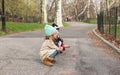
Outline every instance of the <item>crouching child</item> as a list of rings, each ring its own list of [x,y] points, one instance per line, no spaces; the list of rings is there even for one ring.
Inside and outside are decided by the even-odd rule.
[[[45,40],[42,45],[40,51],[40,58],[42,61],[42,63],[48,66],[53,66],[53,64],[54,64],[56,60],[55,61],[55,56],[62,52],[63,51],[61,47],[56,46],[54,42],[55,38],[59,37],[58,36],[58,31],[50,25],[45,25],[45,29],[44,27],[45,31],[45,35],[46,35],[48,39],[45,39]]]

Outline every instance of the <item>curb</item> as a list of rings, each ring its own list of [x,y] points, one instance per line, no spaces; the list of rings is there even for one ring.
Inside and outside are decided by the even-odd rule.
[[[106,44],[113,49],[114,49],[118,52],[120,53],[120,49],[115,46],[108,41],[104,39],[104,38],[97,34],[97,32],[95,30],[94,28],[93,33]]]

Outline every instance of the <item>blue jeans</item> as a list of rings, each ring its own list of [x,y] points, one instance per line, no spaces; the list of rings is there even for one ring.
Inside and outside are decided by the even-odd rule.
[[[53,52],[49,57],[54,58],[55,58],[55,57],[59,52],[57,50]]]

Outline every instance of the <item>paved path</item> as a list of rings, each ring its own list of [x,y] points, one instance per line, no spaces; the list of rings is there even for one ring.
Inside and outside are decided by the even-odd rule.
[[[57,61],[53,67],[49,67],[44,65],[40,62],[39,55],[39,50],[42,43],[44,39],[44,32],[43,30],[39,31],[22,33],[11,35],[0,38],[0,75],[120,75],[120,61],[118,60],[114,57],[110,55],[103,52],[104,49],[97,46],[93,42],[88,36],[88,31],[90,31],[95,28],[96,28],[96,25],[92,25],[84,23],[71,22],[70,24],[73,26],[66,28],[62,28],[60,34],[64,39],[65,44],[69,44],[72,46],[71,48],[66,50],[63,54],[58,55],[56,58]]]

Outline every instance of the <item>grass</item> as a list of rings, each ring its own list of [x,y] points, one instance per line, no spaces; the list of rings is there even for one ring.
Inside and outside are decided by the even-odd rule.
[[[66,27],[71,26],[67,23],[63,22],[64,27]]]
[[[120,24],[117,29],[117,38],[120,39]]]
[[[97,24],[97,19],[94,19],[89,21],[91,22],[89,23],[93,24]]]
[[[118,25],[117,28],[117,38],[120,39],[120,25]],[[115,27],[114,26],[110,28],[110,30],[111,32],[109,33],[114,34],[115,34]]]
[[[0,30],[0,36],[10,34],[21,32],[26,32],[31,31],[40,30],[44,28],[44,25],[43,24],[35,23],[25,23],[11,22],[6,22],[6,28],[7,32],[3,32]],[[63,23],[63,24],[65,27],[70,25],[66,24],[68,23]],[[2,25],[1,27],[1,21],[0,23],[0,28],[1,30]],[[53,23],[49,23],[50,25]]]
[[[22,23],[10,22],[6,22],[6,31],[7,29],[6,33],[1,31],[0,31],[0,35],[4,35],[8,34],[21,32],[32,31],[42,29],[44,28],[44,25],[35,23]],[[0,29],[1,29],[1,23],[0,25]]]
[[[92,24],[97,24],[97,19],[90,19],[86,21],[84,21],[84,22]]]

